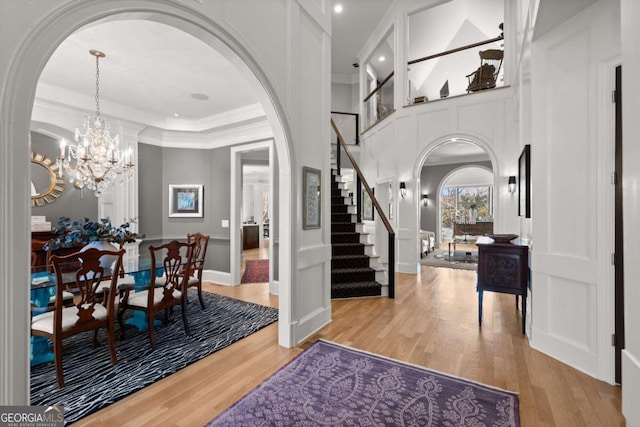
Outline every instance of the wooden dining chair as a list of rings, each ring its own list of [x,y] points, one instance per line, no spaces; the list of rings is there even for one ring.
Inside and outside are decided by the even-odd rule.
[[[193,256],[193,263],[190,276],[187,284],[187,288],[193,287],[197,287],[198,296],[202,310],[205,306],[202,295],[202,276],[208,243],[210,236],[201,234],[200,232],[191,234],[187,234],[187,240],[194,243]]]
[[[51,339],[53,343],[57,380],[59,387],[64,387],[64,381],[62,365],[63,348],[62,343],[63,339],[87,331],[94,330],[94,347],[97,343],[97,336],[98,328],[107,328],[110,355],[112,364],[117,364],[114,327],[115,321],[115,311],[114,307],[116,291],[116,278],[114,274],[110,279],[110,286],[106,299],[101,295],[97,296],[96,290],[108,274],[99,264],[100,256],[109,255],[116,257],[115,266],[119,270],[124,251],[107,251],[95,249],[90,249],[83,252],[79,252],[63,256],[50,256],[56,278],[56,295],[54,310],[32,317],[31,334]],[[70,307],[65,307],[63,303],[63,293],[66,289],[65,279],[72,282],[79,293],[76,304]],[[72,274],[65,268],[70,265],[78,265],[77,269]]]
[[[122,296],[120,300],[117,316],[123,336],[124,330],[123,314],[127,309],[140,310],[147,314],[149,338],[152,349],[156,349],[154,323],[155,314],[163,310],[167,321],[169,309],[180,304],[182,311],[182,317],[186,336],[190,335],[187,316],[187,283],[193,262],[193,250],[195,243],[180,242],[175,240],[159,246],[150,246],[151,266],[164,268],[164,275],[157,279],[155,274],[151,274],[148,289],[135,291],[134,286],[123,284],[119,286]],[[161,258],[162,262],[158,263]]]

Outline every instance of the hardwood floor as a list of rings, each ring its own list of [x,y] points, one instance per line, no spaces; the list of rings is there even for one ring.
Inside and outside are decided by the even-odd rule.
[[[483,325],[480,330],[477,323],[477,295],[475,291],[475,271],[425,267],[419,275],[397,274],[395,300],[380,298],[337,300],[332,301],[332,322],[298,347],[290,349],[277,346],[277,323],[270,326],[78,422],[77,426],[156,426],[201,426],[228,407],[319,338],[336,342],[519,393],[521,426],[620,426],[625,424],[621,412],[621,390],[588,376],[530,348],[526,337],[521,334],[513,295],[485,293]],[[208,291],[262,304],[277,307],[277,297],[268,294],[267,284],[248,284],[235,287],[205,284]]]

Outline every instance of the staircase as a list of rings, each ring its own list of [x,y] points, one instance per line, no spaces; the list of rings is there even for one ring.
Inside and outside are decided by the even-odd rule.
[[[343,298],[379,296],[389,292],[384,285],[386,276],[377,256],[373,255],[373,244],[368,242],[368,234],[363,232],[363,224],[357,222],[356,207],[344,186],[339,175],[333,170],[331,209],[331,235],[332,249],[331,272],[331,298]]]

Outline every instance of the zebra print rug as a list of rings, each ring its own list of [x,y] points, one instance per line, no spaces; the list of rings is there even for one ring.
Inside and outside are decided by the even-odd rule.
[[[71,423],[111,404],[255,332],[277,320],[278,310],[273,308],[237,300],[211,293],[203,292],[206,308],[202,311],[195,290],[190,290],[189,296],[188,317],[191,336],[185,336],[179,307],[174,310],[173,321],[156,329],[156,349],[152,353],[147,332],[139,332],[133,327],[127,328],[125,339],[116,341],[118,364],[111,366],[106,336],[103,330],[99,333],[99,347],[92,349],[93,331],[63,340],[63,368],[65,387],[61,389],[57,387],[54,363],[48,363],[31,367],[31,405],[59,405],[64,407],[65,423]],[[120,331],[116,325],[116,335]]]

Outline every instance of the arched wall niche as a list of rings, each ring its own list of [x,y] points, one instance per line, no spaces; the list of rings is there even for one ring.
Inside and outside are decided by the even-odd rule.
[[[48,11],[40,10],[36,13],[41,18],[28,31],[11,33],[13,39],[25,33],[24,39],[7,41],[16,49],[7,53],[2,61],[4,70],[0,115],[0,145],[4,154],[0,162],[0,195],[5,203],[0,218],[3,223],[0,242],[0,249],[6,256],[0,258],[0,278],[3,283],[28,283],[30,240],[29,132],[36,87],[41,71],[59,44],[74,31],[93,22],[109,17],[116,19],[123,14],[141,14],[147,19],[156,19],[196,36],[210,45],[233,63],[254,89],[273,129],[279,168],[280,216],[279,259],[289,261],[292,265],[280,265],[279,345],[292,346],[291,273],[295,268],[292,245],[295,240],[295,228],[290,226],[295,218],[295,208],[292,204],[292,153],[290,127],[287,123],[282,102],[258,62],[241,43],[242,37],[225,28],[215,19],[184,5],[166,0],[114,0],[98,2],[47,3]],[[0,295],[0,310],[3,314],[0,330],[2,378],[0,389],[0,402],[9,405],[29,403],[29,331],[30,317],[28,288],[23,286],[3,286]]]

